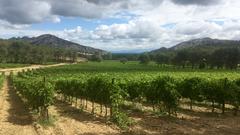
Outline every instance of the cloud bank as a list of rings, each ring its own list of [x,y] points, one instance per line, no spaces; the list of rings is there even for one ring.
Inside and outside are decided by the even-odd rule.
[[[56,0],[0,0],[0,27],[1,37],[18,36],[25,36],[23,35],[36,36],[45,33],[51,33],[66,39],[74,41],[79,43],[112,51],[144,51],[158,48],[163,46],[168,47],[172,46],[178,43],[189,39],[206,37],[226,39],[240,39],[240,14],[236,14],[240,11],[240,1],[236,0],[151,0],[60,0],[62,1]],[[89,29],[79,25],[78,27],[66,28],[62,28],[62,30],[35,30],[30,28],[32,24],[48,22],[61,24],[62,18],[69,18],[73,19],[80,18],[92,21],[117,18],[119,20],[125,20],[124,22],[114,21],[110,23],[100,23],[93,28]],[[126,15],[131,17],[126,19]]]

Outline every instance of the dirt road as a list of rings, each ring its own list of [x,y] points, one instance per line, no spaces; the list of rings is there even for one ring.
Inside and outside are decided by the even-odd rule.
[[[30,115],[25,107],[22,102],[11,87],[10,88],[8,80],[5,80],[2,90],[0,92],[0,135],[37,135],[37,133],[32,125],[32,120],[31,115]]]
[[[0,72],[5,72],[5,75],[9,75],[11,73],[9,72],[14,72],[15,73],[20,72],[24,70],[32,69],[45,68],[49,67],[53,67],[65,65],[69,64],[67,63],[58,63],[60,64],[45,65],[33,65],[26,67],[14,68],[0,69]]]

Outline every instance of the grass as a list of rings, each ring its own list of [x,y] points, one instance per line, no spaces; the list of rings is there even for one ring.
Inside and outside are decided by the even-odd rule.
[[[118,61],[105,61],[101,62],[87,62],[78,64],[70,65],[66,65],[58,67],[54,67],[46,69],[44,74],[41,74],[47,76],[56,78],[59,77],[63,76],[68,77],[72,77],[76,76],[81,77],[82,75],[89,76],[95,75],[101,73],[99,74],[104,74],[106,73],[111,76],[115,76],[113,77],[117,79],[120,78],[133,78],[131,79],[141,78],[150,79],[159,76],[166,75],[171,76],[177,78],[198,77],[211,78],[223,78],[228,77],[226,78],[233,79],[240,78],[240,70],[229,70],[223,69],[219,70],[215,69],[204,69],[202,70],[198,69],[184,68],[186,69],[178,68],[174,68],[173,66],[169,65],[165,67],[158,66],[158,65],[153,62],[147,65],[143,65],[136,61],[130,61],[125,64],[123,64]]]
[[[32,65],[30,64],[24,64],[10,63],[0,63],[0,68],[4,69],[5,68],[13,68],[24,67]]]
[[[43,65],[49,65],[58,64],[60,62],[47,62],[45,63],[41,64]]]
[[[50,114],[49,119],[38,119],[37,122],[38,124],[44,127],[54,126],[55,121],[56,123],[57,118],[54,116],[51,115]]]
[[[0,63],[0,68],[4,69],[7,68],[15,68],[24,67],[31,66],[31,64],[27,64],[13,63]],[[49,65],[58,64],[58,62],[48,62],[46,63],[41,64],[43,65]]]
[[[184,68],[179,68],[175,66],[171,65],[167,65],[163,66],[155,64],[154,62],[151,62],[147,65],[141,64],[140,65],[138,61],[128,61],[128,62],[124,64],[119,62],[120,61],[109,60],[105,60],[107,61],[97,62],[89,62],[81,63],[73,65],[68,65],[60,67],[59,68],[59,69],[63,68],[67,68],[69,67],[72,69],[76,69],[82,72],[90,72],[94,71],[99,72],[136,72],[141,71],[141,72],[145,71],[149,72],[156,71],[168,71],[175,72],[173,71],[192,72],[227,72],[225,71],[232,72],[240,71],[238,70],[217,69],[200,69]]]

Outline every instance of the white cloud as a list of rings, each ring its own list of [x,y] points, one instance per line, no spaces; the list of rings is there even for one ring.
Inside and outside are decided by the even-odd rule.
[[[24,0],[20,1],[16,0],[0,0],[0,28],[1,36],[6,37],[18,35],[25,35],[36,36],[45,33],[51,33],[66,39],[82,44],[113,51],[124,50],[146,50],[155,49],[163,46],[168,47],[189,39],[206,37],[226,39],[240,39],[240,10],[240,0],[154,0],[60,0]],[[62,30],[63,31],[43,31],[29,30],[29,26],[33,23],[45,22],[46,21],[59,22],[60,20],[59,16],[70,17],[81,17],[90,19],[95,18],[117,18],[119,19],[127,17],[128,23],[102,24],[90,30],[85,29],[82,25],[75,28]],[[130,14],[135,16],[133,17],[129,17],[128,14]]]
[[[154,22],[150,20],[140,19],[135,19],[137,20],[132,20],[125,24],[114,24],[109,26],[105,25],[101,25],[94,30],[93,34],[96,37],[103,39],[134,39],[132,40],[139,39],[145,39],[154,40],[158,38],[164,31],[160,26],[158,23],[154,23]]]
[[[131,10],[146,10],[154,8],[161,4],[162,0],[137,0],[139,1],[133,0],[59,0],[20,0],[22,1],[16,0],[0,0],[0,20],[4,20],[10,23],[15,24],[28,24],[44,22],[46,21],[59,22],[60,20],[59,16],[72,17],[80,17],[87,18],[91,19],[96,18],[108,17],[123,10],[129,10],[131,13]]]
[[[219,4],[221,1],[222,0],[171,0],[175,3],[181,5],[202,5],[207,6]]]
[[[201,21],[194,21],[190,22],[190,21],[188,22],[178,23],[175,27],[176,33],[178,34],[189,35],[193,35],[200,34],[198,35],[208,36],[210,34],[218,32],[222,30],[222,27],[219,25],[213,22]]]
[[[35,0],[20,0],[22,1],[16,0],[0,0],[0,19],[3,20],[7,21],[12,24],[28,24],[37,23],[45,21],[59,21],[59,18],[56,16],[51,14],[51,5],[49,5],[49,3],[45,1]]]

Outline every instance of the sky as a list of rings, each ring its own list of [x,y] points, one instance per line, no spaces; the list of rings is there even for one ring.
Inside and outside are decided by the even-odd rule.
[[[22,37],[23,36],[35,37],[44,34],[52,34],[61,38],[84,45],[102,49],[113,52],[142,52],[165,47],[170,47],[187,40],[207,37],[221,39],[240,40],[240,0],[0,0],[0,38]]]

